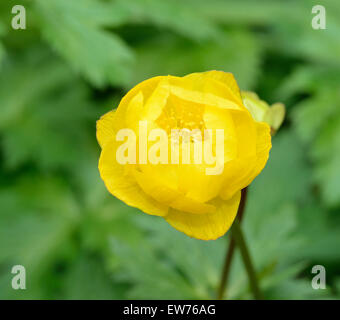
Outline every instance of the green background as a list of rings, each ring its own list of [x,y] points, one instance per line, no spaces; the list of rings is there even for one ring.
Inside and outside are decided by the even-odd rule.
[[[251,186],[243,226],[264,294],[267,299],[316,299],[340,297],[340,15],[340,1],[297,1],[139,0],[41,0],[19,1],[1,0],[0,15],[0,298],[5,299],[166,299],[215,299],[228,239],[228,235],[216,241],[205,242],[189,238],[173,229],[162,219],[144,214],[125,205],[109,194],[99,176],[97,166],[100,150],[95,137],[95,122],[104,113],[116,107],[120,99],[135,84],[154,75],[184,75],[188,73],[215,69],[234,72],[242,90],[253,90],[270,103],[281,101],[287,105],[287,117],[282,128],[273,139],[273,148],[266,168]],[[252,298],[244,268],[236,251],[228,289],[228,298],[239,299]],[[311,25],[313,5],[322,3],[327,9],[327,30],[314,30]],[[25,266],[27,275],[26,290],[12,290],[11,285],[11,267],[17,264]],[[25,5],[27,30],[11,29],[12,7],[16,4]],[[311,285],[313,265],[323,265],[326,269],[327,290],[313,290]]]

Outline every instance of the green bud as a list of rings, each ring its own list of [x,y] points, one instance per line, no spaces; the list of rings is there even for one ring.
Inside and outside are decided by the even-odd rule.
[[[273,130],[277,131],[281,125],[284,119],[285,115],[285,108],[284,104],[280,103],[276,103],[270,106],[264,101],[260,99],[256,93],[246,91],[242,91],[241,96],[245,107],[248,109],[255,121],[268,123]]]

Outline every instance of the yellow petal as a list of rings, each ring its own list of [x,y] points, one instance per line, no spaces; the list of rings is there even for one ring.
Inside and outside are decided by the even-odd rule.
[[[168,211],[168,207],[164,204],[160,204],[151,197],[144,193],[135,180],[126,170],[126,165],[119,164],[116,160],[116,152],[118,145],[115,140],[112,139],[106,143],[101,153],[99,161],[99,168],[100,174],[109,192],[132,207],[136,207],[148,214],[162,216],[166,215]]]
[[[215,207],[213,205],[200,202],[194,200],[189,198],[175,190],[169,188],[159,182],[156,177],[151,177],[141,172],[134,171],[134,176],[139,185],[145,193],[149,195],[157,201],[175,209],[184,211],[189,212],[193,214],[203,214],[210,213],[215,211]]]
[[[213,132],[214,137],[212,137],[213,141],[216,141],[216,130],[223,129],[224,135],[225,146],[224,147],[224,162],[234,159],[237,155],[237,150],[238,140],[237,133],[234,123],[233,118],[227,110],[209,106],[207,105],[205,108],[204,116],[203,117],[206,130],[207,129],[212,129],[212,134]]]
[[[142,96],[144,101],[149,98],[153,91],[155,87],[164,77],[159,76],[144,81],[140,83],[133,88],[124,96],[119,104],[118,108],[107,113],[102,116],[97,122],[97,130],[96,134],[98,142],[102,148],[105,146],[106,142],[112,139],[115,135],[118,130],[122,128],[127,127],[126,123],[126,118],[131,116],[127,115],[129,108],[131,100],[136,99],[137,105]],[[136,103],[132,103],[132,106],[136,106]]]
[[[170,89],[168,77],[162,77],[159,82],[157,86],[154,89],[148,100],[146,102],[141,116],[143,120],[155,121],[161,114],[165,106],[170,93]]]
[[[117,122],[115,120],[117,115],[116,114],[115,110],[113,110],[105,114],[97,121],[96,126],[96,134],[97,140],[102,149],[108,141],[112,139],[115,135],[116,129],[116,124]]]
[[[145,101],[147,101],[154,91],[160,81],[167,77],[162,76],[158,76],[145,80],[138,84],[129,91],[128,92],[122,99],[118,107],[118,109],[126,110],[132,98],[133,99],[140,92],[142,92],[144,100]]]
[[[223,109],[227,109],[242,110],[242,107],[231,100],[224,99],[213,94],[208,92],[204,92],[188,90],[182,87],[171,85],[170,87],[171,93],[183,99],[191,102],[196,103],[218,107]]]
[[[179,169],[179,185],[182,190],[186,192],[187,196],[201,202],[209,201],[217,196],[223,184],[224,178],[223,167],[221,168],[222,172],[211,175],[206,174],[209,167],[211,172],[211,170],[222,163],[235,158],[237,153],[237,141],[233,121],[228,111],[209,106],[206,106],[203,118],[206,129],[212,129],[211,133],[213,137],[208,137],[212,142],[213,155],[218,163],[209,164],[205,162],[204,157],[202,164],[181,165]],[[216,129],[224,129],[224,154],[222,154],[222,160],[216,158]],[[208,139],[203,139],[202,148],[204,148],[204,144],[208,143]],[[216,168],[214,172],[219,172]],[[193,146],[190,150],[194,150]]]
[[[186,76],[184,78],[192,79],[195,83],[196,82],[200,83],[205,82],[205,90],[209,91],[216,95],[226,98],[226,99],[235,101],[239,105],[243,105],[238,85],[232,73],[220,71],[213,70],[213,71],[204,72],[200,73],[193,73]],[[213,81],[207,81],[208,79]]]
[[[242,189],[245,180],[247,180],[255,165],[257,148],[256,143],[257,136],[256,123],[252,118],[250,114],[245,112],[236,112],[232,113],[236,135],[237,147],[237,157],[225,163],[224,174],[224,181],[223,188],[221,188],[220,196],[224,199],[228,199],[234,195],[238,190]]]
[[[140,117],[143,111],[144,96],[142,92],[143,91],[139,91],[130,101],[128,104],[125,119],[126,125],[127,123],[127,128],[129,128],[133,129],[137,136],[139,134],[138,133]]]
[[[229,199],[232,195],[239,190],[244,188],[249,185],[262,170],[267,162],[269,156],[269,152],[271,148],[271,143],[270,128],[268,124],[261,122],[257,122],[259,123],[255,123],[256,127],[256,156],[250,156],[246,158],[241,159],[237,159],[226,164],[226,170],[234,173],[232,176],[228,177],[228,180],[221,191],[220,195],[222,199]]]
[[[256,122],[252,118],[250,114],[246,112],[233,112],[232,115],[237,138],[238,146],[237,156],[245,158],[246,157],[252,156],[256,154]]]
[[[248,181],[251,174],[255,166],[256,156],[245,158],[239,158],[235,160],[229,162],[225,164],[225,168],[226,174],[223,188],[221,188],[220,193],[220,197],[225,200],[229,199],[238,191],[242,189],[247,186],[246,181]]]
[[[169,209],[169,214],[165,217],[164,217],[169,224],[178,230],[188,235],[188,236],[203,240],[214,240],[224,235],[228,231],[236,216],[240,200],[241,193],[239,190],[231,199],[224,201],[220,199],[216,199],[210,203],[217,207],[215,213],[197,215]]]
[[[218,196],[220,190],[222,186],[224,181],[223,174],[217,175],[207,175],[206,170],[207,166],[203,165],[194,164],[190,165],[182,165],[180,168],[180,183],[181,189],[185,190],[187,196],[197,201],[202,202],[206,202]]]
[[[257,156],[254,167],[247,181],[245,181],[242,188],[243,188],[251,183],[255,178],[263,169],[266,164],[269,157],[269,152],[272,146],[271,141],[270,128],[268,124],[263,122],[258,122],[260,123],[256,123],[257,137]]]

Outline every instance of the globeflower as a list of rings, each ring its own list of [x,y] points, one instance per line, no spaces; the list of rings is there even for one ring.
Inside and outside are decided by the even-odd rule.
[[[254,118],[244,105],[237,82],[232,74],[219,71],[210,71],[201,73],[193,73],[183,77],[165,76],[155,77],[142,82],[129,91],[122,99],[117,109],[104,114],[97,123],[97,139],[102,149],[99,161],[99,172],[109,192],[129,205],[138,208],[148,214],[162,217],[175,228],[191,237],[204,240],[213,240],[225,234],[234,221],[240,201],[241,190],[249,185],[262,170],[267,162],[271,145],[270,125]]]

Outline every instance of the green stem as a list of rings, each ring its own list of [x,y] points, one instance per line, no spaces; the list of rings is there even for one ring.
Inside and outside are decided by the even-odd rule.
[[[229,246],[227,250],[227,252],[224,265],[222,272],[220,284],[217,295],[217,300],[222,300],[224,297],[226,287],[227,287],[231,265],[235,250],[235,241],[232,235],[231,236]],[[247,196],[247,192],[248,188],[247,187],[241,190],[241,198],[236,219],[238,219],[241,223],[244,213]]]
[[[252,286],[255,298],[257,295],[261,299],[261,294],[258,286],[257,281],[254,270],[253,270],[250,258],[249,253],[245,244],[244,238],[239,224],[242,220],[244,213],[245,206],[246,202],[247,191],[247,187],[241,190],[241,199],[239,208],[237,216],[234,223],[234,225],[236,221],[238,224],[238,228],[240,232],[248,259],[250,262],[250,267],[249,272],[247,268],[247,271],[250,279],[250,272],[253,276],[253,282]],[[224,265],[222,272],[220,284],[217,295],[217,300],[222,300],[224,296],[225,289],[227,286],[231,265],[235,250],[235,240],[232,234],[230,241],[229,247],[228,247]],[[274,136],[277,131],[271,127],[271,135]]]
[[[224,297],[225,288],[227,287],[229,276],[231,265],[232,259],[235,249],[235,242],[234,238],[231,238],[226,257],[224,267],[222,273],[220,284],[217,295],[217,300],[222,300]]]
[[[239,223],[236,219],[233,225],[232,229],[233,239],[234,237],[236,243],[240,250],[243,261],[244,264],[247,272],[250,284],[250,286],[253,292],[254,297],[257,301],[263,299],[262,294],[259,287],[258,282],[253,264],[251,260],[250,254],[246,244],[244,236],[241,228]]]

